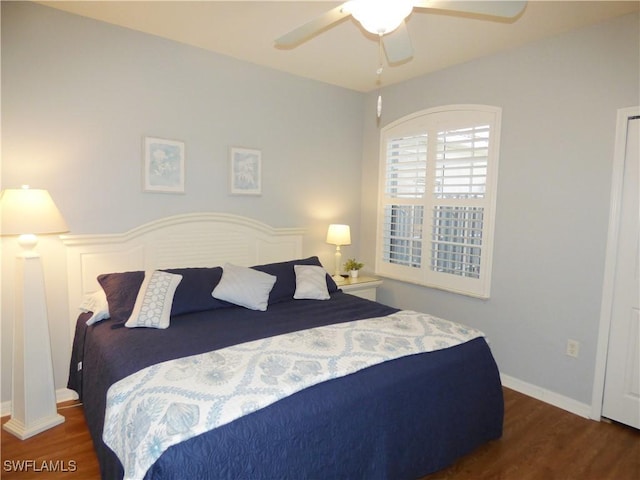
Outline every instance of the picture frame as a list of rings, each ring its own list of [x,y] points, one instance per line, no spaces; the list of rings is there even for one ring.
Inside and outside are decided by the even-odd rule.
[[[170,193],[183,194],[185,190],[185,143],[181,141],[152,137],[144,137],[143,156],[143,192],[149,192]]]
[[[262,181],[261,183],[262,170],[261,159],[262,155],[260,150],[238,147],[231,147],[230,152],[230,193],[236,195],[261,195],[262,191]]]

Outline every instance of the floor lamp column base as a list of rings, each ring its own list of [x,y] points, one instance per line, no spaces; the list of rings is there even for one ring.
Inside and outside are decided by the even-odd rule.
[[[64,422],[65,418],[64,416],[57,414],[50,418],[42,419],[31,425],[27,426],[22,422],[13,418],[12,418],[3,425],[3,429],[7,431],[22,440],[24,440]]]

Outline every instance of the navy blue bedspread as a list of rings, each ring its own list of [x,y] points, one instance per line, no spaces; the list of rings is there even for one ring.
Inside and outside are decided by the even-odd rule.
[[[440,470],[485,442],[502,436],[503,396],[497,367],[485,339],[479,338],[456,347],[394,360],[306,389],[261,410],[168,449],[147,473],[145,479],[412,479]],[[238,343],[322,325],[391,314],[396,309],[336,291],[328,301],[296,300],[270,305],[268,311],[260,312],[233,307],[172,317],[170,329],[127,329],[108,320],[89,327],[85,326],[86,314],[81,315],[77,324],[70,369],[69,387],[79,393],[99,460],[103,479],[121,479],[123,474],[119,460],[101,440],[107,389],[111,384],[151,364],[224,347]]]

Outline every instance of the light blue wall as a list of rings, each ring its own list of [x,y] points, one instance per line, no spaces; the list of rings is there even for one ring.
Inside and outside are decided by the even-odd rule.
[[[304,241],[305,255],[317,254],[332,269],[334,248],[324,242],[328,223],[348,223],[354,227],[354,245],[344,248],[346,255],[357,250],[362,139],[363,94],[271,70],[156,37],[98,22],[32,3],[2,1],[2,188],[14,188],[24,184],[49,189],[74,234],[121,232],[159,217],[186,212],[213,211],[246,215],[277,227],[304,227],[307,232]],[[177,139],[186,142],[186,192],[183,196],[141,192],[141,157],[143,136]],[[69,341],[67,308],[63,253],[41,241],[48,291],[56,380],[58,388],[66,386]],[[234,145],[262,150],[263,180],[261,197],[230,196],[228,149]],[[13,286],[12,239],[5,239],[2,298],[2,402],[10,399]]]
[[[500,369],[505,374],[585,404],[591,403],[604,264],[617,109],[639,104],[640,51],[638,14],[631,15],[465,64],[382,90],[384,102],[382,126],[417,110],[440,105],[470,103],[494,105],[503,108],[492,295],[485,301],[387,280],[378,297],[385,303],[429,312],[475,326],[487,332]],[[375,122],[375,95],[368,96],[364,139],[362,236],[374,239],[379,131]],[[566,340],[570,338],[581,342],[580,356],[576,360],[565,355]],[[368,263],[374,263],[374,243],[362,244],[361,257]]]
[[[214,210],[254,216],[274,226],[311,226],[319,218],[350,221],[358,218],[358,191],[351,188],[359,177],[362,136],[362,94],[260,67],[185,45],[32,4],[3,2],[2,51],[3,185],[10,186],[23,181],[47,186],[63,211],[73,233],[120,231],[164,215],[197,210]],[[144,135],[183,140],[187,150],[186,195],[145,194],[141,190],[141,146]],[[228,150],[231,145],[260,149],[263,156],[263,195],[255,199],[228,195]]]

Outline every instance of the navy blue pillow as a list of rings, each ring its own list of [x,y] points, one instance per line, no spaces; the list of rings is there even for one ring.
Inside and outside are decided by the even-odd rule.
[[[99,275],[97,279],[105,292],[109,308],[110,318],[116,322],[126,322],[130,316],[133,310],[137,296],[144,279],[145,271],[131,271],[133,272],[112,273]]]
[[[171,316],[232,306],[231,303],[212,297],[212,292],[214,288],[219,282],[222,276],[223,271],[221,267],[206,268],[195,268],[164,269],[164,271],[175,274],[179,274],[183,277],[175,292],[171,312]]]
[[[251,268],[276,276],[277,279],[270,293],[268,303],[271,304],[292,300],[296,289],[296,278],[294,265],[311,265],[322,266],[317,256],[307,258],[255,266]],[[327,274],[326,276],[328,289],[329,293],[337,292],[338,288],[331,276]]]

